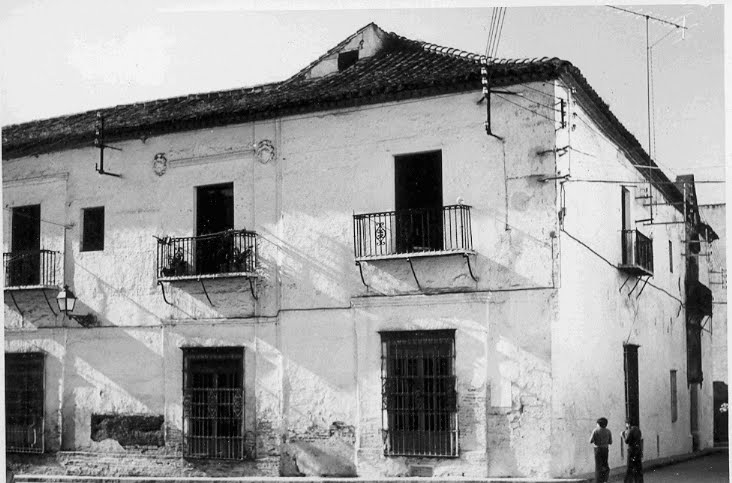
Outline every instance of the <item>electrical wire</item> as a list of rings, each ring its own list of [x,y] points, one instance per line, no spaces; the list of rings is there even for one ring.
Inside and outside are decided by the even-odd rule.
[[[6,207],[3,209],[11,213],[15,216],[20,216],[29,219],[33,221],[38,221],[49,224],[62,227],[70,230],[71,226],[55,222],[41,218],[32,216],[19,212],[14,211],[14,209],[10,207]]]
[[[495,58],[497,53],[501,38],[503,26],[505,22],[506,8],[507,7],[503,7],[502,15],[501,16],[496,39],[493,49],[491,53],[491,58]]]
[[[612,267],[617,269],[618,267],[600,254],[587,244],[582,241],[576,237],[567,232],[564,228],[560,228],[561,231],[576,242],[584,247],[596,256]],[[666,290],[661,287],[655,285],[648,281],[646,284],[664,293],[681,304],[683,308],[685,305],[682,300],[678,298]]]
[[[496,7],[493,7],[491,14],[491,22],[489,30],[488,37],[486,44],[485,53],[485,57],[488,58],[490,48],[494,34],[495,30],[496,16]]]
[[[502,8],[500,7],[494,7],[492,11],[492,17],[491,34],[489,38],[489,42],[487,46],[486,52],[486,56],[488,60],[492,59],[492,56],[491,56],[495,42],[496,41]]]
[[[616,180],[592,179],[584,179],[568,178],[565,182],[578,182],[601,183],[608,183],[619,184],[636,185],[647,184],[647,181]],[[727,182],[724,180],[698,180],[693,183],[698,184],[724,184]],[[654,181],[653,184],[656,185],[677,185],[677,183],[672,181],[665,182]]]
[[[524,99],[528,102],[534,103],[535,104],[558,113],[562,113],[561,109],[557,109],[556,107],[550,105],[544,104],[538,101],[533,100],[522,95],[522,93],[510,91],[506,91],[506,92],[510,92]]]
[[[642,168],[644,170],[657,170],[667,172],[669,172],[675,176],[676,175],[675,171],[666,166],[655,158],[653,161],[657,166],[640,165],[634,164],[633,165],[638,168]],[[573,117],[578,119],[584,124],[591,130],[597,134],[609,140],[607,136],[596,129],[587,121],[581,116],[575,113],[574,113]]]
[[[544,118],[553,122],[555,122],[555,119],[549,117],[528,108],[512,101],[509,99],[500,95],[501,94],[497,94],[493,94],[507,102],[538,116]]]
[[[511,87],[516,86],[522,86],[534,91],[547,97],[553,100],[556,98],[554,94],[548,94],[545,92],[535,88],[526,83],[523,83],[519,84],[511,84]]]

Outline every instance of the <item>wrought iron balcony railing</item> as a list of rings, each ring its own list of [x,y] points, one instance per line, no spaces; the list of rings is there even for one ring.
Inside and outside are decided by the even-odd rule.
[[[60,252],[43,249],[39,250],[15,251],[3,254],[3,258],[5,274],[5,289],[19,289],[25,287],[53,287],[58,285],[60,281],[59,267],[60,263]]]
[[[472,253],[472,241],[470,205],[453,205],[443,207],[414,209],[354,215],[354,253],[357,260],[368,258],[386,258],[409,254],[439,254],[445,252]]]
[[[257,236],[255,232],[243,230],[230,230],[223,232],[192,237],[164,238],[158,238],[157,251],[157,267],[156,271],[158,279],[207,278],[215,278],[219,276],[253,276],[257,266]]]
[[[637,230],[622,230],[622,262],[620,268],[636,275],[653,275],[653,247],[652,240]]]

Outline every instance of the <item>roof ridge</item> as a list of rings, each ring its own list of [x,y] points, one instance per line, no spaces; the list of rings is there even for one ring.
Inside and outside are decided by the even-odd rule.
[[[376,23],[372,21],[362,27],[328,50],[322,55],[294,74],[280,83],[287,83],[302,77],[303,74],[314,67],[314,66],[340,48],[345,45],[362,32],[372,26],[381,31],[387,33],[376,24]]]
[[[489,58],[483,55],[457,48],[444,46],[424,41],[411,39],[389,31],[388,35],[401,41],[419,46],[425,51],[453,58],[464,59],[477,63],[487,62]],[[557,57],[548,57],[544,56],[539,58],[492,58],[492,63],[499,64],[518,64],[538,62],[561,62],[559,63],[569,62]]]

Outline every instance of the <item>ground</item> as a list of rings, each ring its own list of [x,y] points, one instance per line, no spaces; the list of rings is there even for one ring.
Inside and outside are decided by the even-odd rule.
[[[729,452],[724,452],[716,453],[700,458],[691,460],[677,464],[656,469],[652,471],[647,471],[644,476],[644,483],[686,482],[705,483],[729,482]],[[616,481],[622,481],[622,476],[621,479]]]

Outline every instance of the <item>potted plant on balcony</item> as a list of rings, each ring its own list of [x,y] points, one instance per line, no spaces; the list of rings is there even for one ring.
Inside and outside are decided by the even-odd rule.
[[[252,248],[251,246],[243,250],[235,247],[231,263],[231,268],[233,272],[242,272],[247,271],[247,268],[250,267],[250,260],[252,253]]]
[[[183,248],[181,247],[173,252],[168,258],[168,266],[162,270],[163,276],[181,276],[186,274],[188,264],[185,260]]]

